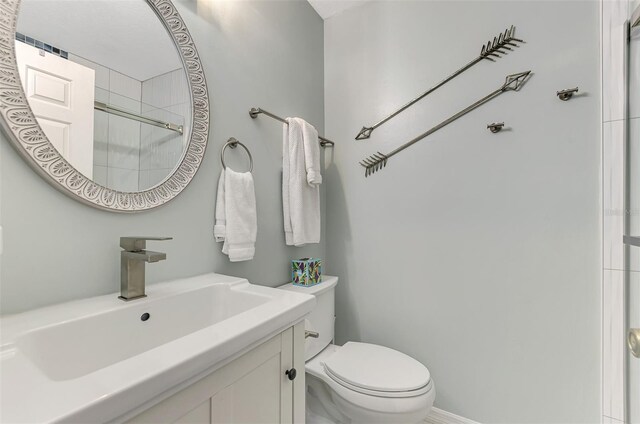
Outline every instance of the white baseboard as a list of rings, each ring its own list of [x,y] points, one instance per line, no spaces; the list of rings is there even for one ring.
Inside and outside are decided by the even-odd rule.
[[[477,422],[436,408],[432,408],[431,412],[424,422],[428,424],[479,424]]]

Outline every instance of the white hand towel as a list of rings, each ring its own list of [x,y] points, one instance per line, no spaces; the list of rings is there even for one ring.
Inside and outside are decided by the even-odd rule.
[[[222,252],[228,256],[231,262],[245,261],[253,259],[255,252],[255,245],[257,230],[257,218],[255,194],[253,178],[251,172],[239,173],[228,168],[221,171],[216,202],[214,233],[215,240],[223,243]]]
[[[320,155],[317,130],[305,121],[299,118],[287,118],[288,125],[283,125],[283,210],[286,245],[300,246],[311,243],[319,243],[321,230],[319,185],[322,181],[320,170]]]

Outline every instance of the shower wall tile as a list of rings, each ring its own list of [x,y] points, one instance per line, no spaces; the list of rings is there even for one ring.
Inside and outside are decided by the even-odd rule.
[[[114,167],[109,167],[107,181],[108,187],[118,191],[131,192],[138,190],[138,170],[116,168]]]
[[[629,295],[631,299],[640,299],[640,273],[635,272],[630,274],[629,289]],[[630,408],[629,412],[630,418],[630,423],[640,423],[640,405],[636,402],[630,403]],[[630,328],[640,328],[640,308],[636,307],[630,317]],[[629,361],[629,375],[640,376],[640,360],[635,360]],[[632,384],[629,388],[629,399],[640,399],[640,384]]]
[[[630,235],[640,237],[640,118],[629,119],[629,144],[628,158],[630,158],[629,175],[630,186],[629,189],[629,225],[628,232]],[[640,248],[630,248],[629,257],[627,268],[632,271],[640,271]]]
[[[624,371],[625,351],[625,318],[624,313],[625,253],[629,252],[627,266],[633,262],[638,263],[638,253],[625,247],[622,241],[626,215],[625,198],[625,134],[628,122],[626,114],[631,113],[635,106],[631,105],[627,111],[625,85],[627,69],[625,65],[626,47],[626,32],[625,23],[628,19],[631,1],[627,0],[602,0],[602,69],[603,151],[603,265],[604,269],[603,284],[603,420],[604,424],[622,424],[625,417],[624,405],[625,385]],[[630,83],[637,87],[637,76],[629,75]],[[628,56],[627,60],[638,60]]]
[[[172,168],[176,166],[183,153],[184,147],[184,135],[162,128],[147,125],[143,125],[141,136],[141,146],[140,169],[145,170]],[[183,117],[177,114],[164,109],[155,109],[144,113],[145,116],[167,122],[178,124],[183,124]]]
[[[174,105],[182,103],[186,103],[190,101],[189,87],[188,86],[185,72],[181,69],[178,69],[170,73],[171,83],[171,93],[170,98],[171,102],[170,105]]]
[[[151,188],[165,180],[171,173],[174,169],[157,169],[153,170],[140,170],[140,176],[139,189],[142,190],[150,189]]]
[[[96,86],[95,93],[95,100],[104,103],[108,104],[110,100],[110,93],[108,89],[104,89],[97,87]]]
[[[625,181],[624,170],[624,121],[614,121],[603,124],[603,141],[604,147],[603,170],[603,186],[604,190],[603,197],[604,216],[603,229],[603,265],[605,269],[615,269],[620,270],[624,269],[624,248],[623,244],[624,224],[624,185]]]
[[[93,172],[93,181],[101,185],[105,186],[107,183],[108,168],[106,166],[94,165]]]
[[[94,114],[94,153],[93,157],[94,165],[107,166],[108,164],[108,146],[109,138],[108,140],[109,128],[109,116],[106,112],[98,111],[96,110]]]
[[[124,168],[132,170],[139,170],[140,130],[140,123],[139,122],[115,115],[109,115],[109,138],[108,161],[109,167]]]
[[[69,53],[68,59],[74,62],[90,68],[95,70],[95,85],[96,87],[108,90],[109,88],[109,69],[106,67],[92,61],[86,59],[80,56]]]
[[[110,70],[110,91],[114,93],[140,101],[142,89],[141,82],[133,78],[113,70]]]
[[[630,72],[629,77],[629,93],[636,93],[640,92],[640,28],[633,31],[633,41],[630,45],[629,62],[630,62],[629,67]],[[636,96],[629,96],[629,118],[640,118],[640,99]]]
[[[625,116],[625,73],[624,60],[626,44],[625,39],[625,23],[627,19],[629,8],[628,0],[602,1],[603,47],[603,94],[603,118],[605,122],[613,120],[622,120]]]
[[[111,92],[110,97],[109,104],[116,107],[121,108],[134,113],[139,114],[141,113],[141,102],[138,100],[118,94]]]
[[[187,82],[185,73],[181,69],[160,75],[145,81],[142,84],[142,101],[157,108],[164,108],[181,103],[185,103],[190,101]]]
[[[622,421],[624,420],[624,369],[623,365],[625,344],[624,309],[624,272],[616,270],[605,270],[604,275],[603,306],[604,319],[603,324],[603,396],[604,400],[603,409],[603,415]]]

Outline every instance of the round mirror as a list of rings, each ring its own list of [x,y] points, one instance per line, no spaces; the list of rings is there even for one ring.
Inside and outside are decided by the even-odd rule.
[[[172,199],[188,184],[201,162],[206,144],[208,128],[208,98],[202,67],[188,31],[170,0],[11,0],[17,12],[16,29],[6,38],[13,39],[9,46],[1,45],[8,55],[16,55],[10,67],[13,77],[0,82],[0,111],[5,118],[4,126],[22,155],[55,185],[77,199],[103,209],[132,212],[156,207]]]

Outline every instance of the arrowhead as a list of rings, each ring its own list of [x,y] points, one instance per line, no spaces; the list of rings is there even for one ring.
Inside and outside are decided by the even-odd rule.
[[[363,127],[355,138],[357,140],[362,140],[370,138],[370,136],[374,128],[370,127]]]
[[[503,86],[503,90],[506,91],[511,90],[518,91],[525,82],[527,78],[531,73],[530,69],[529,71],[508,75],[505,80],[505,82]]]

